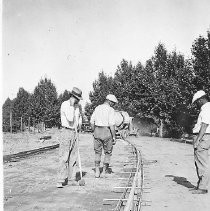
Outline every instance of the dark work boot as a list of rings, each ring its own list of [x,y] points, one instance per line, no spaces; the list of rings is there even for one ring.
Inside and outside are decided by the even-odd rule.
[[[197,186],[190,189],[190,191],[198,190],[199,188],[200,180],[201,182],[201,177],[199,177],[197,184]]]
[[[104,163],[103,168],[102,177],[107,177],[107,175],[109,172],[109,163]]]

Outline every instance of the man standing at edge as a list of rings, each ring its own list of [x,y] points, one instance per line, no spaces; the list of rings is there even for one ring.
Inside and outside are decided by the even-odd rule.
[[[197,186],[193,192],[193,194],[203,194],[208,193],[208,189],[209,177],[208,173],[209,163],[208,151],[210,148],[210,103],[207,98],[206,93],[202,90],[200,90],[195,93],[193,97],[192,103],[194,103],[200,108],[200,112],[198,117],[197,122],[193,129],[194,139],[194,153],[195,163],[198,179]]]
[[[112,107],[118,102],[117,98],[114,95],[110,94],[109,95],[108,94],[104,103],[96,107],[91,117],[90,121],[93,132],[94,140],[95,162],[95,177],[98,178],[100,177],[100,171],[99,169],[101,160],[102,150],[103,148],[105,154],[103,166],[103,170],[104,174],[108,173],[109,166],[111,155],[112,157],[113,143],[114,145],[116,141],[115,132],[115,112],[113,108]]]
[[[62,129],[61,130],[59,152],[59,162],[58,177],[57,188],[61,188],[71,182],[70,186],[71,185],[76,185],[76,181],[72,179],[73,173],[73,168],[75,167],[76,163],[77,156],[76,141],[76,130],[78,129],[79,119],[79,112],[76,111],[79,109],[78,104],[79,102],[82,98],[82,91],[75,87],[72,90],[70,99],[66,101],[65,101],[61,104],[61,108],[60,113]],[[68,182],[68,176],[70,180]]]

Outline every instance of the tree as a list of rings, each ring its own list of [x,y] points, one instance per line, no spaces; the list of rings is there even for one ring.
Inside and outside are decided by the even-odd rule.
[[[41,79],[37,86],[35,87],[34,92],[32,96],[30,101],[31,105],[31,114],[35,121],[35,123],[44,122],[46,126],[47,127],[51,127],[56,126],[56,124],[58,116],[58,108],[57,93],[55,85],[52,83],[50,79],[44,78],[45,79]]]
[[[203,37],[204,36],[199,36],[194,42],[191,49],[192,53],[192,61],[195,77],[193,84],[195,86],[195,90],[199,90],[202,89],[206,91],[208,93],[210,93],[210,31],[208,31],[207,34],[207,38]]]
[[[93,105],[90,103],[86,103],[85,106],[84,110],[85,110],[84,114],[87,118],[89,122],[90,120],[90,118],[94,110]]]
[[[132,66],[131,62],[129,62],[123,59],[120,64],[117,68],[116,72],[114,76],[113,83],[113,94],[115,94],[119,102],[118,105],[118,109],[121,110],[125,110],[129,113],[133,113],[132,102],[133,97],[135,90],[133,90],[132,84],[132,80],[136,81],[135,80],[136,69]]]
[[[112,93],[113,83],[113,78],[109,76],[108,76],[102,71],[101,71],[98,76],[98,80],[95,80],[93,83],[93,92],[92,90],[89,94],[89,96],[92,106],[92,108],[94,108],[100,104],[102,104],[103,103],[105,99],[108,94]]]
[[[22,117],[22,122],[24,122],[26,123],[28,119],[29,109],[29,105],[30,94],[23,88],[19,88],[19,90],[17,94],[17,96],[14,100],[13,117],[13,121],[16,125],[19,130],[21,126],[21,119]]]
[[[10,130],[10,114],[13,108],[13,105],[11,100],[9,99],[11,98],[7,98],[2,107],[2,128],[3,132],[9,132]]]
[[[189,105],[191,97],[191,84],[193,76],[192,70],[190,66],[188,61],[185,61],[184,56],[174,51],[172,53],[168,53],[164,48],[162,44],[160,44],[155,51],[155,55],[152,59],[153,63],[152,65],[155,77],[153,89],[155,103],[153,104],[154,106],[151,111],[152,115],[158,119],[163,120],[166,126],[169,136],[177,136],[177,137],[183,133],[183,128],[180,124],[180,119],[178,120],[177,116],[182,114],[187,111],[187,106]],[[158,55],[162,53],[164,55]]]
[[[60,110],[62,102],[66,101],[67,100],[71,97],[71,92],[66,90],[61,94],[60,94],[57,100],[57,105],[56,107],[57,109],[55,113],[56,113],[55,117],[56,121],[56,124],[59,128],[61,125],[60,114]]]

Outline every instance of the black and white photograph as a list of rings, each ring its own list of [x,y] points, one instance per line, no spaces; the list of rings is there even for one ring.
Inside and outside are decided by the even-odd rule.
[[[204,0],[1,0],[1,7],[1,107],[1,141],[2,164],[1,177],[1,198],[0,209],[6,211],[188,211],[210,211],[210,205],[210,0]]]

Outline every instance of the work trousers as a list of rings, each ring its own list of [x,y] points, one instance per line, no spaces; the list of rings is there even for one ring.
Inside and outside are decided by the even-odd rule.
[[[113,146],[113,142],[110,130],[108,127],[96,127],[94,131],[94,142],[95,160],[95,164],[96,166],[100,166],[101,158],[102,154],[102,150],[104,150],[104,161],[102,162],[109,164],[112,154]]]
[[[74,179],[73,176],[75,166],[76,168],[77,154],[77,146],[78,148],[76,141],[76,133],[75,131],[63,128],[62,128],[60,133],[59,142],[60,143],[59,150],[59,159],[58,178],[58,182],[60,182],[62,183],[69,179]]]
[[[198,188],[207,190],[208,188],[209,181],[210,177],[209,172],[209,160],[208,151],[210,148],[210,135],[204,135],[202,141],[198,144],[197,149],[194,150],[194,153],[195,165],[198,178]]]

